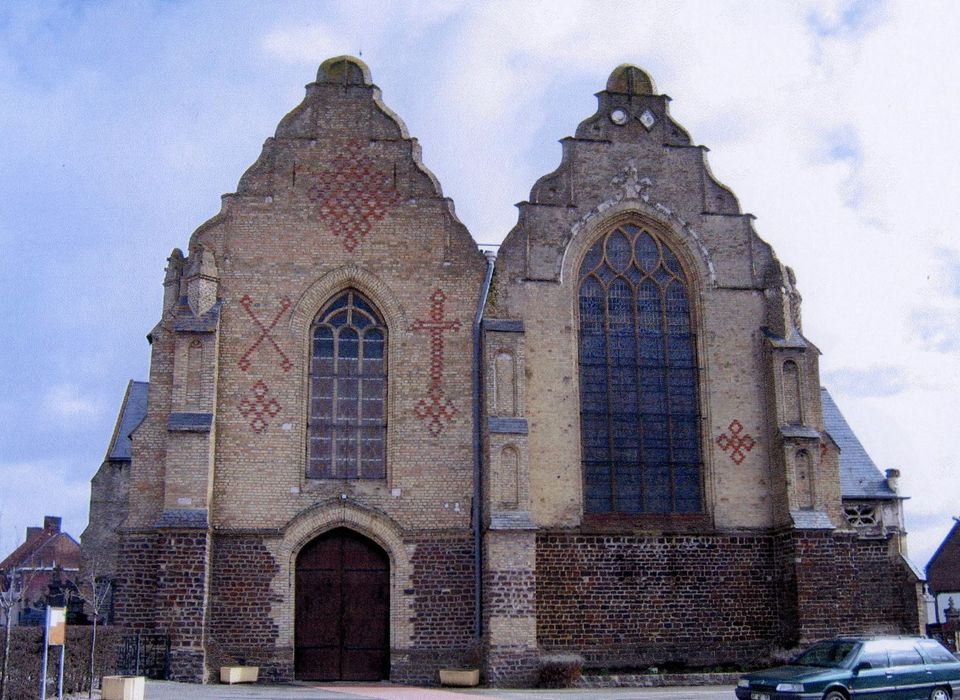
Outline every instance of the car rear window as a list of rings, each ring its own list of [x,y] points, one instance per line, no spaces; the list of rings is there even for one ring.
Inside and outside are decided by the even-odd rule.
[[[956,663],[957,659],[953,655],[937,642],[931,640],[920,643],[922,649],[931,662],[935,664],[944,663]]]

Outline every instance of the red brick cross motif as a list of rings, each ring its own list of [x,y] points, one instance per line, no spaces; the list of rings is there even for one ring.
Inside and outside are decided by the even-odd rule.
[[[273,330],[282,316],[289,308],[292,302],[286,297],[281,298],[280,307],[273,319],[267,326],[253,313],[253,301],[249,295],[244,295],[240,300],[241,305],[260,330],[260,335],[243,354],[238,362],[239,367],[246,372],[251,366],[250,357],[264,340],[268,341],[279,355],[281,359],[280,367],[286,372],[292,367],[292,363],[280,347],[272,335]]]
[[[427,398],[421,398],[414,409],[417,417],[428,421],[427,427],[431,435],[436,437],[442,432],[445,422],[451,421],[458,413],[449,398],[445,397],[442,385],[442,377],[444,366],[444,332],[449,331],[458,331],[462,323],[458,320],[444,320],[444,304],[446,297],[440,288],[436,288],[430,297],[431,303],[430,318],[427,320],[417,319],[412,327],[412,331],[427,330],[430,334],[430,381]]]
[[[724,433],[717,438],[716,442],[724,452],[730,451],[730,458],[736,465],[740,465],[746,458],[745,452],[751,451],[756,443],[750,434],[741,434],[744,427],[738,420],[734,419],[728,426],[730,434]]]
[[[317,205],[321,221],[330,228],[335,236],[342,236],[344,249],[351,253],[371,229],[371,221],[380,220],[390,208],[400,200],[400,194],[396,189],[393,175],[375,167],[374,161],[360,152],[360,143],[354,139],[348,143],[332,162],[332,167],[318,175],[318,181],[307,192],[310,201]]]
[[[251,418],[250,426],[255,432],[260,433],[269,425],[263,416],[273,418],[278,414],[281,408],[278,402],[272,397],[268,398],[269,390],[266,384],[262,381],[257,381],[252,388],[253,398],[243,398],[240,404],[240,413],[246,418]]]

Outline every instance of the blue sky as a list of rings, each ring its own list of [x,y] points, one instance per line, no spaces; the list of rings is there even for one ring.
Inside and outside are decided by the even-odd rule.
[[[950,81],[960,30],[960,5],[946,2],[555,2],[9,2],[0,4],[0,244],[6,264],[0,283],[4,337],[0,352],[0,553],[10,550],[44,514],[62,514],[67,530],[78,537],[86,522],[88,483],[102,459],[127,379],[146,379],[149,354],[145,336],[159,319],[164,262],[172,247],[185,247],[193,230],[218,211],[220,194],[231,192],[283,115],[299,103],[321,60],[341,53],[362,54],[389,106],[401,115],[476,241],[497,243],[517,221],[513,203],[524,200],[536,179],[559,164],[559,141],[595,110],[594,94],[617,63],[632,62],[648,70],[695,141],[709,146],[712,170],[757,218],[756,230],[796,272],[804,303],[804,331],[822,349],[822,379],[879,466],[901,468],[912,554],[922,566],[959,513],[955,430],[960,380],[960,248],[956,166],[960,152],[960,100]]]

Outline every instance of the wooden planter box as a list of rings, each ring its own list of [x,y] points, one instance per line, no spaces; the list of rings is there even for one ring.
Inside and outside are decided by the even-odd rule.
[[[236,683],[255,683],[258,679],[259,666],[224,666],[220,668],[220,679],[221,683],[233,684]]]
[[[470,687],[479,685],[480,679],[480,673],[479,669],[440,669],[439,672],[441,685],[448,686]]]
[[[141,676],[104,676],[101,682],[102,700],[143,700],[144,696],[145,681],[145,677]]]

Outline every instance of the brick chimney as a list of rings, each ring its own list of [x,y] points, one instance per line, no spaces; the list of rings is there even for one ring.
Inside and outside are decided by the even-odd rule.
[[[35,536],[39,534],[44,530],[40,527],[26,527],[26,541],[28,541]]]
[[[57,516],[45,516],[44,519],[43,529],[48,531],[59,532],[61,527],[62,518]]]

